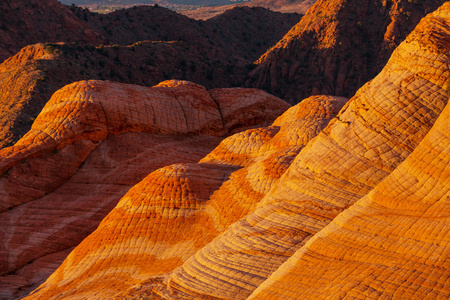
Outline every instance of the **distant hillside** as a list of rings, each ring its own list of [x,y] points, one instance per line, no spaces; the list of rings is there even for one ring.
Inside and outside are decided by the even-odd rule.
[[[184,9],[182,6],[179,10],[179,12],[189,17],[196,19],[200,19],[205,20],[211,18],[220,14],[234,7],[238,6],[259,7],[263,7],[274,11],[286,13],[299,13],[304,14],[317,0],[253,0],[247,2],[239,3],[235,3],[226,5],[218,6],[212,6],[202,7],[195,9]]]
[[[166,8],[154,6],[140,6],[124,10],[119,10],[105,15],[93,13],[86,9],[75,7],[70,8],[75,15],[87,23],[106,39],[105,44],[115,44],[128,45],[138,41],[146,40],[161,41],[182,41],[197,46],[203,57],[213,57],[217,60],[227,59],[231,58],[242,63],[242,59],[249,60],[244,63],[251,63],[261,55],[272,45],[276,44],[281,37],[301,18],[299,14],[283,14],[260,8],[252,8],[244,7],[231,9],[216,19],[204,21],[196,21]]]
[[[354,94],[359,87],[372,78],[383,68],[393,51],[406,37],[426,14],[433,11],[445,2],[444,0],[417,1],[405,0],[385,1],[373,0],[355,1],[337,0],[319,0],[314,5],[296,26],[292,28],[281,41],[258,60],[259,66],[252,73],[248,86],[261,88],[284,99],[291,103],[297,103],[306,97],[317,94],[328,94],[348,97]]]
[[[60,2],[67,5],[75,4],[76,5],[117,5],[121,6],[130,5],[155,4],[163,2],[166,2],[170,4],[195,5],[221,5],[234,3],[239,2],[243,2],[242,0],[238,1],[226,0],[162,0],[164,1],[158,0],[99,0],[57,0]]]
[[[97,45],[102,43],[103,39],[98,32],[93,29],[86,23],[78,18],[65,6],[55,0],[2,0],[0,3],[0,62],[15,54],[22,48],[30,44],[41,42],[82,42]]]
[[[55,1],[55,12],[66,14],[100,37],[95,46],[87,44],[87,39],[79,41],[75,30],[75,39],[71,40],[70,29],[62,27],[59,31],[68,37],[65,44],[47,43],[26,47],[16,55],[0,65],[0,148],[13,144],[30,129],[34,119],[54,92],[65,85],[83,79],[97,79],[151,86],[168,79],[189,80],[203,85],[208,88],[241,86],[254,61],[268,48],[277,42],[299,19],[300,15],[275,13],[262,8],[236,8],[208,21],[197,21],[162,7],[144,6],[118,11],[105,15],[100,15],[78,7],[69,8]],[[28,40],[58,41],[60,34],[47,29],[48,35]],[[34,28],[51,28],[53,24],[37,19]],[[18,28],[14,32],[19,39],[22,31]],[[48,19],[52,20],[52,14],[48,13]],[[21,14],[17,15],[15,20],[20,20]],[[3,58],[10,56],[6,53]]]

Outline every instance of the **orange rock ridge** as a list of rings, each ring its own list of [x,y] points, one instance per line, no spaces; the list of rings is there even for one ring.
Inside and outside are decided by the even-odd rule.
[[[5,179],[11,210],[3,211],[0,226],[15,229],[0,238],[6,243],[0,247],[1,266],[23,265],[24,258],[53,249],[67,252],[83,234],[77,232],[87,220],[96,224],[114,205],[95,202],[103,192],[119,187],[131,188],[95,231],[80,243],[54,273],[26,299],[80,298],[212,299],[383,298],[448,298],[448,253],[450,169],[449,99],[450,57],[450,1],[426,17],[396,50],[380,74],[361,88],[333,118],[346,99],[329,96],[315,96],[288,110],[270,126],[256,128],[268,113],[285,107],[282,101],[258,91],[234,89],[208,91],[192,83],[172,81],[150,89],[102,83],[69,97],[68,105],[55,94],[53,108],[42,112],[42,120],[16,146],[2,150],[5,159],[0,162],[7,172],[0,179]],[[138,170],[144,179],[135,185],[131,173],[116,172],[113,156],[105,155],[120,145],[129,145],[118,151],[128,159],[133,143],[124,143],[130,135],[140,142],[142,133],[150,140],[169,137],[183,141],[178,151],[189,157],[185,163],[169,164],[167,160]],[[32,175],[29,171],[48,161],[55,169],[70,158],[61,175],[71,177],[67,183],[35,175],[35,185],[28,185],[29,199],[22,199],[12,192]],[[57,192],[67,196],[71,211],[84,214],[82,218],[66,218],[67,211],[59,209],[64,218],[33,220],[53,197],[52,217],[57,216],[62,197]],[[188,159],[206,154],[198,139],[205,139],[210,150],[219,137],[231,132],[239,132],[224,140],[198,163]],[[96,181],[99,192],[93,198],[71,197],[82,186]],[[145,106],[137,100],[151,93],[157,106]],[[27,277],[17,272],[5,279],[6,284]],[[104,169],[112,171],[105,177],[90,172]],[[39,230],[43,222],[55,222],[44,232]],[[123,170],[134,171],[128,164],[122,164]],[[242,125],[255,128],[241,132]],[[32,236],[28,233],[34,226],[37,234]],[[129,96],[117,101],[123,91]],[[45,256],[35,264],[45,265]],[[147,161],[137,151],[135,157]],[[76,83],[77,88],[89,83]],[[158,109],[160,114],[147,114]],[[121,193],[113,190],[114,198]],[[188,120],[187,115],[199,116]],[[166,120],[174,117],[175,124]]]
[[[450,118],[450,104],[447,105],[434,126],[410,156],[373,190],[336,218],[312,238],[252,293],[248,299],[341,299],[347,297],[357,299],[450,299],[450,262],[449,258],[450,236],[450,134],[449,130]]]
[[[297,103],[307,96],[318,94],[328,94],[347,97],[353,96],[360,87],[379,73],[385,65],[396,47],[403,41],[425,15],[435,10],[445,2],[445,0],[414,1],[410,0],[362,0],[358,1],[336,0],[318,0],[307,12],[303,18],[276,44],[257,60],[258,67],[252,71],[246,84],[250,87],[260,88],[280,97],[290,103]]]
[[[193,256],[173,272],[168,280],[169,291],[177,298],[196,298],[205,296],[223,299],[245,299],[292,255],[339,214],[373,189],[403,161],[413,151],[428,132],[448,101],[447,83],[450,73],[449,67],[450,31],[447,4],[439,11],[426,17],[409,37],[396,49],[387,65],[376,78],[362,87],[339,114],[326,128],[301,151],[289,168],[271,190],[259,203],[255,211],[236,223]]]
[[[198,164],[182,164],[172,165],[155,171],[130,190],[100,225],[98,229],[81,243],[70,255],[61,266],[30,298],[50,298],[56,295],[67,297],[109,298],[140,285],[154,278],[168,273],[179,266],[197,251],[206,245],[230,225],[253,210],[256,204],[280,177],[300,149],[324,127],[346,102],[345,98],[325,96],[317,96],[306,100],[297,106],[290,109],[275,121],[272,127],[252,129],[236,134],[226,139],[213,151]],[[284,139],[294,135],[298,138],[288,141]]]
[[[75,246],[96,228],[99,223],[129,189],[152,171],[170,164],[184,162],[196,162],[218,144],[222,138],[231,132],[254,126],[268,124],[290,106],[285,102],[264,92],[253,89],[239,89],[233,92],[226,89],[210,92],[217,96],[217,100],[202,86],[182,81],[168,81],[152,88],[98,81],[84,81],[69,85],[54,94],[34,123],[32,129],[14,146],[0,150],[0,187],[1,210],[0,227],[0,264],[2,297],[12,297],[15,288],[33,285],[46,277],[57,265],[45,263],[53,257],[61,262],[64,256],[56,254]],[[246,118],[242,111],[250,111],[251,118]],[[229,117],[240,118],[231,123]],[[222,93],[228,94],[230,98],[222,97]],[[222,113],[220,106],[227,107]],[[220,101],[235,103],[235,106]]]

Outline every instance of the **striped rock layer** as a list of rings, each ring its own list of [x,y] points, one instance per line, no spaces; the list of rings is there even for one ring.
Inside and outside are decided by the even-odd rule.
[[[54,297],[100,298],[122,297],[130,289],[129,293],[151,280],[164,275],[178,267],[232,224],[254,210],[257,204],[287,169],[295,156],[311,138],[323,129],[331,118],[336,115],[346,102],[345,98],[326,96],[314,96],[287,111],[274,122],[272,126],[246,130],[223,140],[219,146],[197,164],[175,164],[154,171],[132,188],[128,192],[94,232],[76,247],[54,274],[37,290],[28,297],[32,299],[50,299]]]
[[[446,3],[439,11],[427,16],[395,51],[383,71],[374,79],[362,87],[328,126],[299,153],[292,164],[264,198],[260,201],[256,210],[230,227],[173,272],[168,280],[168,292],[175,298],[191,299],[198,298],[231,299],[245,299],[291,256],[338,215],[372,190],[410,155],[426,135],[448,102],[448,86],[450,55],[450,4]]]
[[[255,170],[265,155],[271,155],[276,152],[259,153],[263,148],[276,149],[276,136],[284,128],[268,127],[240,133],[226,140],[198,164],[176,164],[156,170],[128,192],[95,232],[79,245],[49,279],[27,299],[72,298],[228,299],[301,298],[413,298],[417,297],[448,298],[448,204],[449,184],[448,109],[442,113],[448,102],[450,31],[450,2],[436,12],[427,16],[396,50],[382,72],[358,91],[333,120],[294,157],[285,156],[293,161],[284,169],[275,162],[259,169],[260,186],[251,176],[232,176],[242,170]],[[252,192],[268,191],[255,202],[246,201],[252,197],[237,191],[239,186]],[[213,203],[232,194],[230,209],[218,208]],[[296,145],[285,146],[287,139],[279,139],[280,151]],[[232,224],[226,222],[226,215],[238,218],[246,215]],[[236,186],[226,185],[236,180]]]
[[[430,131],[410,156],[373,190],[337,217],[332,222],[313,237],[262,284],[253,293],[248,299],[340,299],[346,298],[357,299],[450,299],[450,293],[450,142],[450,104],[448,104]]]
[[[151,172],[164,166],[176,163],[196,162],[215,147],[223,137],[233,132],[258,125],[268,125],[290,106],[285,102],[264,92],[253,89],[221,89],[208,92],[204,87],[184,81],[168,81],[152,88],[98,81],[84,81],[69,85],[55,93],[35,121],[31,130],[14,146],[0,150],[0,276],[0,297],[18,297],[17,290],[41,282],[55,270],[69,252],[94,230],[128,190]]]

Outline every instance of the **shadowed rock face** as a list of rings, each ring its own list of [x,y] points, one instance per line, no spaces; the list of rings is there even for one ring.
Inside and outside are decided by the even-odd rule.
[[[223,140],[219,146],[197,164],[176,164],[156,170],[131,189],[100,225],[98,229],[78,246],[55,273],[32,297],[47,298],[57,294],[67,297],[110,298],[117,294],[119,298],[130,288],[132,294],[135,287],[167,273],[179,266],[233,223],[254,210],[256,205],[286,170],[295,156],[311,138],[315,136],[342,107],[348,99],[328,96],[307,98],[301,105],[290,109],[275,121],[272,126],[247,130]],[[215,90],[213,95],[218,96],[221,90]],[[121,228],[119,233],[115,228]]]
[[[406,37],[426,14],[432,12],[445,2],[444,0],[422,1],[392,0],[367,0],[361,1],[353,0],[347,1],[319,0],[311,7],[303,18],[285,35],[283,39],[270,49],[257,61],[258,67],[250,73],[250,78],[247,82],[247,86],[261,88],[273,94],[281,97],[290,103],[297,103],[307,96],[318,94],[327,94],[350,97],[365,83],[376,76],[385,65],[393,51]]]
[[[252,89],[216,90],[209,93],[204,87],[186,81],[166,81],[152,88],[99,81],[84,81],[69,85],[54,94],[34,123],[32,129],[16,145],[0,150],[0,216],[0,258],[2,297],[17,296],[15,289],[36,283],[47,277],[58,264],[53,261],[63,259],[69,249],[75,246],[94,230],[99,223],[129,189],[154,170],[175,163],[196,162],[215,147],[223,137],[233,132],[254,126],[267,125],[290,106],[286,102],[264,92]],[[246,116],[242,111],[251,112]]]
[[[99,33],[85,22],[77,17],[65,6],[56,0],[3,0],[0,4],[0,38],[1,42],[0,51],[0,61],[2,61],[18,52],[22,47],[39,42],[81,42],[99,45],[104,39]]]

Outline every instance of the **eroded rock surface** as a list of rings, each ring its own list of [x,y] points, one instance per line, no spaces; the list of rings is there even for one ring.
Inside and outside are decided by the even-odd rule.
[[[41,271],[49,274],[56,265],[43,266],[42,258],[74,247],[96,228],[99,223],[129,189],[154,170],[175,163],[196,162],[215,147],[223,137],[235,131],[262,124],[268,125],[290,106],[286,102],[264,92],[253,89],[223,90],[213,91],[215,100],[204,87],[186,81],[166,81],[152,88],[99,81],[84,81],[72,84],[56,92],[35,121],[31,130],[16,145],[1,150],[0,203],[0,236],[0,267],[3,297],[14,297],[14,288],[34,284],[34,274]],[[29,263],[28,270],[36,263],[36,269],[31,272],[19,271]],[[250,111],[248,120],[241,111]],[[221,93],[226,93],[231,97],[223,97]],[[239,118],[232,122],[229,117]],[[221,112],[220,106],[228,108]]]
[[[188,130],[193,137],[217,137],[222,130],[235,131],[238,124],[235,119],[247,119],[252,128],[227,138],[198,163],[173,164],[154,170],[128,192],[94,232],[75,248],[60,267],[26,299],[49,299],[58,297],[132,299],[263,299],[347,297],[364,298],[448,298],[448,212],[449,176],[448,95],[450,71],[450,1],[433,14],[428,15],[393,53],[391,58],[379,75],[360,89],[332,120],[328,120],[345,99],[326,96],[314,97],[289,110],[270,126],[254,127],[271,106],[251,104],[246,97],[256,91],[249,91],[236,103],[223,101],[238,90],[217,90],[208,92],[220,113],[221,126],[216,124],[202,136]],[[128,130],[135,135],[143,125],[138,116],[124,129],[119,120],[129,119],[111,115],[103,124],[110,118],[115,138]],[[85,131],[87,149],[102,136],[102,126]],[[142,127],[154,134],[171,128],[163,122]],[[182,89],[203,89],[190,83],[172,82],[171,86]],[[183,122],[176,129],[202,128],[202,122]],[[187,97],[187,110],[202,103],[210,112],[206,95],[204,101],[196,102]],[[22,148],[20,141],[17,146],[31,159],[40,148]],[[238,103],[255,110],[266,107],[259,113],[246,114]],[[19,166],[6,153],[5,166]],[[169,90],[174,98],[190,94],[177,90]],[[311,115],[302,115],[301,105],[310,105]],[[65,133],[63,140],[56,134],[54,140],[77,142]],[[45,256],[35,262],[41,265],[53,258]],[[77,126],[66,126],[63,132],[75,131]],[[136,112],[131,104],[123,112]],[[35,201],[11,209],[15,212]],[[154,89],[166,89],[165,82]]]
[[[316,138],[307,144],[277,183],[260,202],[257,209],[246,217],[230,226],[227,230],[175,270],[168,280],[169,291],[176,297],[183,298],[209,297],[223,299],[245,299],[285,261],[339,214],[368,193],[393,171],[408,157],[426,135],[448,102],[448,91],[450,35],[448,4],[439,11],[426,17],[409,37],[399,46],[386,66],[378,76],[359,90],[343,109]]]
[[[313,97],[290,109],[275,121],[272,126],[247,130],[236,134],[226,139],[213,151],[197,164],[176,164],[156,170],[131,189],[100,225],[98,229],[81,243],[71,254],[61,266],[31,298],[50,298],[58,294],[67,297],[108,298],[132,295],[137,286],[145,286],[147,282],[166,274],[182,264],[191,256],[210,242],[233,223],[254,210],[255,206],[286,170],[297,153],[336,115],[348,99],[328,96]],[[232,99],[229,94],[240,90],[230,90],[226,93],[222,90],[217,90],[212,93],[216,100],[220,95]],[[227,101],[228,109],[224,109],[224,117],[234,104]]]
[[[449,281],[450,275],[450,261],[448,256],[450,244],[450,163],[450,105],[447,105],[434,126],[410,156],[373,190],[337,217],[300,249],[263,283],[248,299],[300,299],[315,298],[340,299],[348,297],[359,299],[403,298],[408,299],[446,299],[450,297]]]

